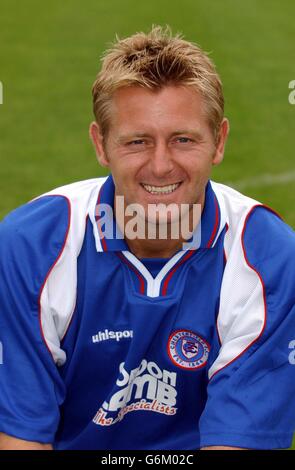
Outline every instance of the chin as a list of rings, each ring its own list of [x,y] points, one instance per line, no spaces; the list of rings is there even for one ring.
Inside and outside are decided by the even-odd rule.
[[[178,210],[174,213],[164,211],[160,211],[156,213],[155,217],[152,216],[147,213],[145,218],[146,222],[151,224],[154,225],[171,225],[175,223],[179,223],[180,219],[180,215]]]

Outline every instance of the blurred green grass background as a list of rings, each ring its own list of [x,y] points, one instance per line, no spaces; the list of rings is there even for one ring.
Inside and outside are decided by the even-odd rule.
[[[169,24],[174,32],[182,31],[187,39],[197,42],[210,53],[223,80],[226,103],[226,115],[230,118],[231,130],[224,163],[213,171],[214,180],[232,184],[245,193],[269,205],[279,212],[288,223],[295,227],[294,155],[295,107],[288,103],[288,83],[295,78],[294,2],[290,0],[222,0],[150,0],[145,2],[110,0],[52,0],[46,3],[35,0],[0,0],[0,77],[4,90],[4,101],[0,108],[0,218],[15,207],[52,188],[75,181],[107,174],[97,164],[88,136],[88,127],[92,118],[91,87],[99,67],[99,56],[117,33],[121,37],[142,30],[148,30],[152,24]]]
[[[258,0],[210,0],[152,0],[148,2],[109,0],[105,2],[98,0],[53,0],[49,3],[42,3],[36,0],[0,0],[0,76],[4,89],[4,102],[0,107],[0,218],[16,206],[54,187],[74,181],[106,173],[97,165],[88,136],[88,124],[92,120],[91,87],[99,67],[99,57],[106,46],[116,35],[125,36],[140,30],[146,30],[154,23],[171,25],[174,31],[182,31],[187,39],[195,41],[211,54],[223,79],[226,102],[226,115],[230,118],[231,130],[224,163],[213,172],[214,179],[223,182],[230,182],[247,194],[273,207],[294,227],[295,223],[294,159],[295,107],[288,103],[288,84],[295,76],[295,51],[293,9],[293,0]],[[291,173],[291,180],[283,182],[272,181],[272,176]],[[264,175],[268,176],[266,183],[260,180]]]

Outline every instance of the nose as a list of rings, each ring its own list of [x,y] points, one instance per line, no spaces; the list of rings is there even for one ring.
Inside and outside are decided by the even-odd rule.
[[[155,178],[159,179],[163,179],[173,171],[174,165],[170,151],[167,145],[163,142],[164,143],[158,143],[154,148],[152,154],[150,158],[150,168],[152,173]]]

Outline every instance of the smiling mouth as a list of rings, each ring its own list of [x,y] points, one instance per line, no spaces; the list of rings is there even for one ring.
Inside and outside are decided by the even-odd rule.
[[[154,186],[142,183],[141,184],[142,187],[149,193],[154,195],[165,194],[169,194],[173,192],[180,186],[181,182],[177,182],[179,183],[176,183],[164,186]]]

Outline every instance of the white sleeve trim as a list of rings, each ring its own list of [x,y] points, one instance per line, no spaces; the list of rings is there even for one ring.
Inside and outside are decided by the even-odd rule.
[[[252,209],[251,207],[239,222],[238,227],[230,227],[225,237],[225,246],[228,246],[227,238],[233,240],[230,247],[227,250],[228,256],[223,278],[220,295],[220,303],[219,312],[217,320],[217,327],[221,344],[219,354],[209,370],[209,378],[234,361],[254,343],[261,335],[264,329],[266,320],[266,313],[265,294],[263,282],[259,274],[248,262],[245,258],[242,239],[243,231],[247,218]]]
[[[42,195],[45,196],[62,196],[66,198],[70,207],[70,218],[67,236],[62,251],[48,274],[40,295],[40,324],[45,342],[54,359],[55,363],[59,366],[63,365],[66,361],[66,354],[60,344],[67,330],[72,318],[76,304],[77,282],[77,260],[84,241],[85,231],[87,216],[94,212],[99,190],[105,179],[100,178],[71,184]]]

